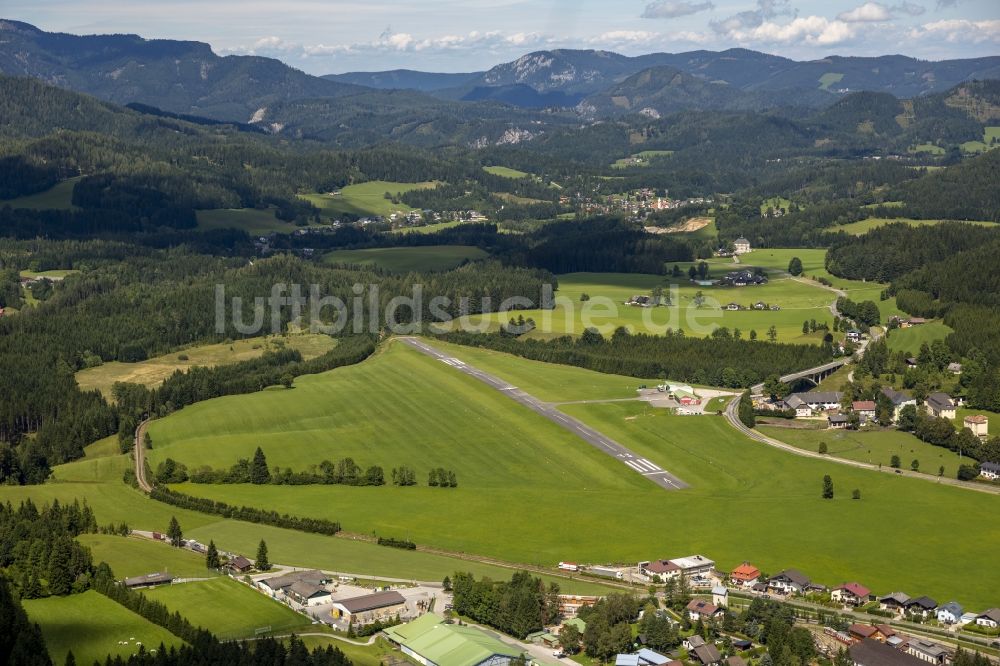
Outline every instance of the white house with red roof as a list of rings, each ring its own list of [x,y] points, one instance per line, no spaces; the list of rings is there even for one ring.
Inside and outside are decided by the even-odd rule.
[[[871,594],[870,590],[859,583],[855,582],[849,582],[841,585],[835,588],[831,591],[831,600],[848,605],[857,606],[862,605],[868,601]]]

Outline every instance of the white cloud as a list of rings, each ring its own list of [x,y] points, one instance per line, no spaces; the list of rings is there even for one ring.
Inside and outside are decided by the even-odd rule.
[[[951,43],[1000,43],[1000,19],[990,19],[978,21],[972,21],[964,19],[951,19],[928,23],[913,29],[909,33],[910,39],[936,38]]]
[[[921,5],[905,1],[893,6],[889,9],[894,13],[899,14],[905,14],[911,16],[917,16],[926,12],[925,8]]]
[[[693,14],[708,10],[714,9],[714,5],[711,0],[707,0],[700,2],[692,2],[688,0],[656,0],[647,5],[640,17],[650,19],[675,18]]]
[[[889,8],[881,3],[870,1],[851,10],[839,13],[836,20],[850,23],[861,22],[880,22],[887,21],[892,19],[892,14]]]
[[[767,20],[782,16],[794,16],[796,12],[791,6],[790,0],[757,0],[755,9],[741,12],[724,19],[710,21],[710,25],[718,34],[730,34],[736,31],[744,30],[760,26]]]
[[[733,30],[727,35],[738,42],[746,44],[770,44],[820,46],[832,46],[849,41],[856,36],[855,28],[845,22],[818,16],[798,17],[787,23],[781,23],[766,21],[757,26],[744,30]]]

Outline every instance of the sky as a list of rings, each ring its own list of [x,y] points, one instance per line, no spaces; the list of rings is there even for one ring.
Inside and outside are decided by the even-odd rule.
[[[427,71],[462,72],[481,70],[537,50],[557,48],[605,49],[629,55],[743,47],[803,60],[828,56],[901,54],[931,60],[1000,55],[1000,0],[325,0],[2,0],[0,17],[28,22],[46,30],[78,34],[135,33],[145,37],[207,41],[219,55],[252,54],[273,57],[313,74],[405,68]]]

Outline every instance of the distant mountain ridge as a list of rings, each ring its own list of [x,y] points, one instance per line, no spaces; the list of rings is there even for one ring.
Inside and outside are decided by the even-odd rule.
[[[352,72],[325,75],[321,78],[350,84],[359,85],[379,89],[408,89],[427,92],[450,88],[458,87],[475,78],[481,76],[484,72],[450,73],[444,73],[426,72],[404,69],[376,72]]]

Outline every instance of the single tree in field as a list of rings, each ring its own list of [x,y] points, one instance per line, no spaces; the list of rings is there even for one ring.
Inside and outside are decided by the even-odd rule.
[[[757,338],[757,333],[755,329],[751,329],[750,334],[749,333],[750,340],[755,341]]]
[[[793,257],[790,261],[788,268],[789,273],[794,276],[798,276],[802,274],[803,270],[803,266],[800,257]]]
[[[294,380],[294,376],[289,373],[286,373],[281,376],[280,381],[281,385],[288,389],[292,388]]]
[[[938,470],[939,477],[942,477],[944,475],[945,469],[943,465],[939,467],[939,472]]]
[[[271,567],[268,557],[268,551],[266,543],[262,538],[259,544],[255,561],[255,567],[260,571],[268,571]]]
[[[852,499],[857,500],[861,499],[861,491],[858,489],[854,489],[852,492]]]
[[[828,450],[828,448],[826,442],[820,442],[818,449],[819,454],[827,454]]]
[[[809,330],[809,324],[808,320],[804,320],[802,327],[802,333],[807,335],[810,331]]]
[[[216,570],[220,568],[220,557],[216,546],[213,540],[210,540],[207,548],[206,557],[206,567],[211,570]]]
[[[823,499],[832,499],[834,496],[834,491],[832,479],[829,475],[825,475],[823,479],[823,490],[822,495]]]
[[[910,466],[912,471],[918,471],[920,465],[919,460],[915,459],[911,461],[911,465]]]
[[[260,447],[257,447],[252,461],[250,465],[249,476],[250,482],[254,484],[265,484],[269,482],[271,477],[267,464],[266,456]]]
[[[445,576],[442,582],[442,586],[445,591],[451,591],[452,587],[452,583],[449,576]]]
[[[767,332],[768,337],[771,342],[775,341],[777,337],[777,330],[775,325],[771,325]]]
[[[890,467],[897,469],[901,467],[901,461],[899,455],[892,455],[890,462]]]
[[[175,547],[180,547],[183,539],[183,532],[175,516],[172,516],[167,529],[166,535],[171,545]]]

